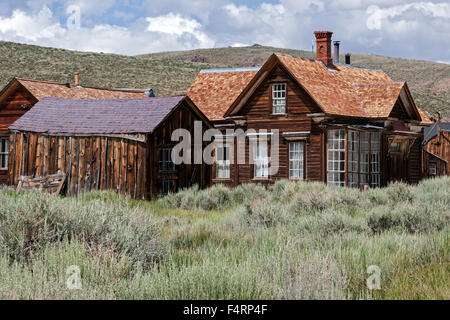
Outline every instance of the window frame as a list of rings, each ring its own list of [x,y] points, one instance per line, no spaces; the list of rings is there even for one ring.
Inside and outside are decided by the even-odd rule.
[[[347,156],[346,152],[347,146],[347,130],[340,128],[335,128],[327,130],[327,144],[326,148],[327,158],[327,184],[330,184],[340,186],[346,186],[346,175],[347,173],[346,168]],[[338,139],[330,139],[330,133],[337,131],[343,132],[343,140],[340,134]],[[330,142],[334,143],[333,144],[333,148],[330,150]],[[335,148],[335,142],[336,140],[339,148]],[[333,159],[330,159],[330,151],[333,155]],[[330,168],[330,160],[333,164],[333,168]],[[340,154],[335,160],[335,154]],[[344,164],[344,168],[340,169],[342,163]],[[335,179],[336,175],[338,175],[340,179]],[[345,144],[341,147],[341,141]],[[338,167],[336,170],[335,166],[336,162]],[[342,174],[345,176],[341,179]],[[341,159],[341,155],[343,155],[343,159]],[[334,179],[330,179],[331,176]]]
[[[171,156],[173,148],[172,146],[163,146],[159,148],[158,149],[158,172],[161,173],[172,173],[176,171],[176,166],[174,162],[172,161]],[[162,153],[165,153],[163,152],[168,152],[168,160],[162,159]]]
[[[277,82],[271,84],[271,103],[272,115],[286,115],[287,113],[287,83],[285,82]],[[282,100],[284,99],[284,105],[275,105],[275,101]],[[282,93],[284,91],[284,97],[276,97],[275,96],[278,92]],[[284,90],[275,90],[277,86],[284,86]],[[283,108],[283,112],[276,112],[276,108],[281,108],[279,107]]]
[[[9,154],[10,142],[8,137],[0,137],[0,170],[8,170],[9,166]],[[2,150],[3,146],[5,146],[5,150]],[[5,165],[3,167],[2,163],[3,161]]]
[[[352,187],[358,187],[363,189],[365,185],[372,187],[380,187],[382,182],[382,163],[381,159],[383,140],[383,134],[382,130],[363,130],[355,128],[345,127],[331,127],[327,130],[326,149],[326,180],[328,184]],[[345,131],[345,139],[344,139],[345,151],[344,170],[334,170],[335,166],[330,171],[330,151],[335,152],[342,152],[343,149],[329,149],[330,137],[330,133],[337,130]],[[330,180],[330,174],[345,174],[345,180],[343,185],[341,179],[337,180],[334,177]],[[331,159],[333,163],[337,159]],[[367,140],[363,139],[367,136]],[[337,160],[341,163],[340,159]]]
[[[231,179],[231,156],[232,156],[231,152],[231,148],[230,144],[224,143],[226,144],[217,144],[216,146],[216,150],[215,154],[216,158],[216,179],[227,180]],[[224,159],[221,160],[218,158],[219,154],[219,148],[223,150],[223,149],[227,149],[228,151],[228,159],[222,160]],[[226,167],[229,169],[222,169],[224,172],[228,172],[228,176],[220,176],[219,173],[221,169],[222,168],[219,167]],[[225,151],[222,151],[222,154],[225,155]]]
[[[437,176],[437,163],[435,162],[430,162],[429,165],[429,172],[430,176]]]
[[[288,176],[289,180],[305,180],[305,175],[306,177],[305,170],[306,168],[305,163],[306,153],[305,151],[306,145],[304,141],[292,141],[288,143],[288,163],[289,161],[288,170]],[[292,151],[292,146],[297,144],[301,146],[302,147],[298,150]],[[295,152],[301,157],[298,159],[293,159],[292,157],[292,153]],[[299,169],[295,168],[293,169],[291,165],[295,162],[298,163],[299,165]],[[299,176],[294,176],[290,173],[294,170],[299,172]]]
[[[269,179],[269,144],[267,143],[259,143],[258,138],[253,144],[253,168],[254,166],[253,175],[254,179]],[[260,146],[265,146],[266,152],[266,156],[261,158],[260,153],[262,152],[258,152],[258,148],[262,147]],[[257,175],[258,170],[263,173],[262,175]],[[258,166],[262,166],[262,168],[258,169]],[[266,174],[265,176],[264,174],[265,172]]]
[[[160,179],[158,182],[158,193],[163,196],[167,195],[171,192],[174,192],[175,190],[175,179]],[[167,192],[165,192],[165,189],[167,189]]]

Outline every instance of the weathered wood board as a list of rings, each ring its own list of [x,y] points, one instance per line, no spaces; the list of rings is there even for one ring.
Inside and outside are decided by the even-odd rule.
[[[47,193],[58,195],[60,194],[62,190],[66,180],[67,174],[60,171],[59,173],[42,177],[22,176],[19,177],[19,181],[16,189],[16,193],[19,193],[24,190],[40,190]]]

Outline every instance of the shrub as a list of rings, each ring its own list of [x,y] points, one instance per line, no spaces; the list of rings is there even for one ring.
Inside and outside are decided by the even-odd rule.
[[[131,209],[126,199],[112,204],[100,200],[84,201],[77,199],[60,199],[40,192],[26,192],[15,198],[0,195],[1,202],[0,213],[0,251],[9,255],[12,260],[24,261],[31,258],[38,252],[50,244],[60,242],[66,239],[70,241],[75,239],[84,243],[90,253],[100,256],[111,254],[126,254],[135,262],[141,263],[147,266],[161,255],[163,249],[158,240],[158,235],[150,215],[136,209]]]

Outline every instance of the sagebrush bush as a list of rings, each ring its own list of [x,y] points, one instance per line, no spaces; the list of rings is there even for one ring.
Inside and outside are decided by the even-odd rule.
[[[64,240],[76,240],[86,244],[87,249],[92,253],[100,256],[109,253],[127,254],[135,261],[148,265],[160,256],[163,249],[158,239],[157,231],[150,215],[136,209],[131,209],[127,201],[123,199],[112,204],[99,200],[84,201],[80,199],[59,199],[47,194],[36,192],[27,192],[15,197],[9,197],[4,194],[0,194],[0,235],[0,252],[9,255],[11,259],[21,261],[29,259],[39,251],[50,244],[60,242]],[[108,193],[99,193],[98,197],[105,197]]]

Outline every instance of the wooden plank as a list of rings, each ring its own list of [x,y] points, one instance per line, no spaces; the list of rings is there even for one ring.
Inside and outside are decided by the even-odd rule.
[[[127,179],[128,153],[128,142],[122,139],[121,142],[121,153],[122,157],[121,164],[121,182],[120,180],[121,192],[123,194],[127,194]]]
[[[111,138],[107,138],[106,143],[106,150],[105,154],[106,160],[106,178],[105,176],[106,184],[106,189],[112,189],[113,169],[113,142]]]
[[[50,153],[50,141],[49,137],[44,136],[43,139],[43,154],[41,155],[42,161],[42,165],[43,167],[42,172],[42,176],[47,176],[49,173]]]
[[[36,172],[36,156],[37,138],[37,134],[33,133],[30,133],[29,140],[29,153],[28,162],[27,175],[31,176],[35,174]]]
[[[53,137],[49,137],[49,152],[48,156],[49,160],[48,169],[48,174],[55,174],[57,170],[56,169],[57,154],[56,137],[52,136]]]
[[[135,164],[136,158],[136,142],[132,141],[127,142],[129,146],[128,155],[127,176],[127,184],[128,194],[132,197],[134,197],[135,191],[135,181],[136,167],[135,169],[136,162]]]
[[[16,183],[20,177],[22,168],[21,167],[22,163],[21,158],[22,160],[23,144],[23,135],[22,133],[18,133],[16,139],[17,139],[16,144],[15,160],[16,168],[14,178],[14,182]]]
[[[54,175],[50,175],[43,177],[21,176],[16,189],[16,194],[23,190],[31,190],[35,189],[40,190],[44,192],[52,194],[59,195],[66,180],[67,174],[63,173],[59,173]]]
[[[64,167],[65,157],[65,138],[63,137],[58,137],[57,150],[57,158],[56,171],[59,172],[63,172],[65,171]]]
[[[84,192],[86,172],[86,161],[85,157],[86,153],[86,138],[82,137],[80,137],[78,141],[79,143],[78,164],[78,194],[82,194]]]
[[[96,137],[97,138],[93,138],[92,155],[92,163],[93,161],[92,168],[92,174],[93,174],[91,190],[97,190],[99,186],[98,182],[99,180],[99,167],[100,151],[99,146],[100,148],[100,138]]]
[[[116,158],[115,163],[115,188],[120,194],[121,190],[121,164],[122,160],[121,145],[121,141],[117,139],[115,141],[115,154]]]
[[[73,195],[77,194],[77,190],[78,168],[78,155],[79,143],[77,138],[71,138],[71,175],[69,189],[69,195]]]
[[[84,191],[87,192],[91,191],[92,185],[92,174],[93,176],[92,169],[92,163],[93,165],[92,158],[92,148],[93,138],[86,138],[85,140],[86,144],[85,149],[85,164],[86,168],[85,172]]]
[[[100,149],[101,149],[99,162],[100,164],[100,170],[99,185],[99,189],[104,190],[106,187],[106,144],[107,138],[101,138],[100,143]]]

